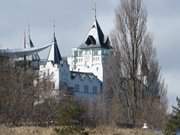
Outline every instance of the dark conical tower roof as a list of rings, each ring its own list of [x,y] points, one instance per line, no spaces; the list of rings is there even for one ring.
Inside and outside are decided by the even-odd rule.
[[[40,57],[38,53],[37,52],[32,55],[32,60],[39,61],[40,61]],[[31,39],[30,34],[29,37],[29,44],[32,49],[34,46],[34,45]]]
[[[85,40],[85,42],[78,48],[102,48],[111,49],[112,47],[110,46],[110,42],[109,38],[105,36],[96,18],[95,17],[95,21],[92,26]]]
[[[53,41],[53,46],[52,44],[51,49],[49,54],[48,61],[54,62],[52,63],[54,64],[60,64],[60,62],[62,59],[58,46],[55,34],[54,32]]]

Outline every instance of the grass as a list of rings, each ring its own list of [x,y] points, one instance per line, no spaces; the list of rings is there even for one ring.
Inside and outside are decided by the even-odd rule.
[[[144,131],[146,130],[138,129],[126,129],[118,128],[102,127],[98,127],[100,128],[93,129],[89,131],[90,133],[90,135],[156,135],[151,132],[153,131],[148,130]]]
[[[53,135],[54,133],[54,132],[53,128],[49,128],[33,127],[16,127],[10,128],[2,126],[0,128],[0,135]]]
[[[0,135],[55,135],[54,128],[54,127],[45,128],[39,127],[19,127],[9,128],[4,126],[0,126]],[[99,127],[95,129],[87,129],[87,130],[89,133],[89,135],[155,135],[157,134],[153,134],[152,131],[149,130],[145,131],[141,129],[121,129],[117,128],[103,127]]]

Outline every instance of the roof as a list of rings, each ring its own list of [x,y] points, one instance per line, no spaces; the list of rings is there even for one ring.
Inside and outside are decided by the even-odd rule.
[[[55,64],[59,64],[62,59],[58,46],[55,34],[54,32],[53,42],[53,46],[52,44],[51,49],[48,57],[48,61],[50,61],[54,63]]]
[[[97,78],[98,77],[93,74],[94,73],[89,73],[81,72],[71,71],[71,78],[74,79],[78,76],[82,79],[88,78],[89,79],[95,79],[98,80],[101,84],[101,81]]]
[[[28,48],[21,48],[17,49],[19,48],[13,49],[0,49],[0,56],[12,58],[17,58],[27,56],[29,56],[41,51],[51,46],[52,45],[45,45],[47,46],[36,48],[38,47]]]
[[[79,46],[80,49],[93,48],[100,48],[111,49],[109,37],[106,37],[103,32],[96,18],[95,21],[90,30],[86,38],[84,43]]]

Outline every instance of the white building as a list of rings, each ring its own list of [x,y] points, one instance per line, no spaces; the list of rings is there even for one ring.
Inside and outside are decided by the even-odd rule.
[[[68,63],[70,66],[70,70],[73,71],[87,73],[92,73],[96,76],[102,81],[103,81],[103,63],[107,57],[108,56],[112,53],[112,48],[110,45],[110,41],[108,37],[104,35],[98,22],[96,18],[95,17],[95,21],[92,26],[86,38],[82,44],[77,48],[74,48],[72,51],[72,56],[68,58]]]
[[[61,85],[65,85],[72,89],[75,96],[79,97],[90,98],[95,97],[102,92],[103,69],[102,64],[104,59],[106,55],[108,55],[111,48],[109,44],[109,40],[107,37],[105,41],[105,37],[101,30],[97,20],[96,20],[92,28],[92,29],[88,35],[86,42],[82,44],[79,48],[75,49],[77,51],[73,51],[73,56],[68,58],[69,64],[66,59],[63,59],[58,48],[56,37],[54,32],[53,44],[51,47],[49,54],[48,59],[45,65],[41,65],[40,68],[40,74],[43,76],[50,76],[51,80],[54,84],[54,89],[56,90],[60,90],[61,86]],[[74,53],[81,53],[82,51],[82,54],[75,57]],[[95,31],[97,35],[91,35],[91,31]],[[79,59],[79,63],[74,63],[74,59]],[[96,45],[94,43],[93,39],[98,41]],[[76,70],[71,67],[77,66]],[[80,59],[81,57],[82,61],[81,63]],[[95,36],[97,37],[92,37]]]
[[[56,41],[55,32],[54,34],[53,43],[50,50],[47,62],[45,65],[40,65],[40,70],[39,68],[41,76],[50,76],[51,79],[54,83],[54,89],[59,89],[60,87],[60,76],[61,78],[60,73],[61,75],[60,71],[63,69],[60,68],[62,64],[62,58],[58,48],[57,39]]]

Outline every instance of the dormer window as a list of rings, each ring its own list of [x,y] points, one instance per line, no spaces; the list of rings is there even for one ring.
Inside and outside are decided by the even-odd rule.
[[[95,28],[95,25],[93,25],[92,28]]]
[[[94,37],[90,35],[87,39],[85,43],[88,45],[96,45],[96,41]]]

